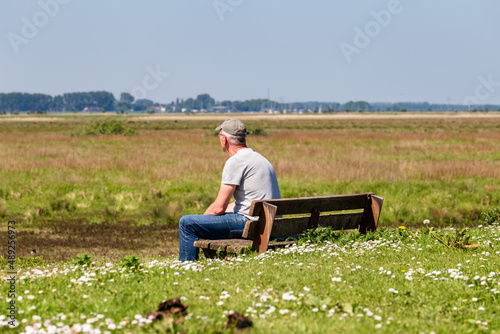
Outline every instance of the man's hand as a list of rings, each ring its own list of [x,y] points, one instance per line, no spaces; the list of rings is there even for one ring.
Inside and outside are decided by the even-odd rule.
[[[208,208],[203,215],[221,215],[225,213],[228,208],[229,203],[237,185],[222,184],[219,191],[218,195],[215,201]]]

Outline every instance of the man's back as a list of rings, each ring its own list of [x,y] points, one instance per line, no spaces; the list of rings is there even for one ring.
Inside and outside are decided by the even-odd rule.
[[[228,159],[224,167],[222,178],[222,183],[237,186],[233,195],[235,199],[235,203],[234,212],[242,214],[248,217],[250,207],[252,200],[273,199],[277,199],[281,197],[275,171],[273,167],[266,158],[250,148],[245,148],[239,150],[236,154]]]

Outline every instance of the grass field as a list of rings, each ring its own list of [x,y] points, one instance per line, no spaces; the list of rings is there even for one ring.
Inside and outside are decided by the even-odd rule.
[[[116,263],[81,258],[73,263],[55,264],[33,268],[25,267],[18,278],[14,300],[19,327],[11,329],[5,316],[0,316],[0,330],[5,332],[46,333],[166,333],[233,333],[232,329],[225,328],[228,314],[238,311],[253,321],[253,333],[500,333],[500,273],[498,264],[500,260],[500,227],[496,224],[467,229],[468,236],[479,247],[468,249],[448,249],[431,236],[430,228],[419,229],[382,230],[365,238],[353,234],[344,242],[315,244],[306,243],[257,256],[251,255],[215,260],[203,260],[193,263],[181,263],[172,258],[157,258],[140,263],[133,259]],[[148,317],[149,311],[155,311],[162,301],[177,297],[187,309],[187,314],[153,321]],[[0,298],[8,303],[9,283],[4,281]],[[458,232],[451,227],[439,233],[449,235]]]
[[[212,130],[229,116],[182,116],[122,117],[135,132],[133,136],[81,136],[79,131],[97,117],[49,116],[22,118],[2,117],[0,123],[0,216],[22,222],[20,255],[28,255],[33,248],[52,261],[72,259],[77,253],[87,253],[115,260],[127,255],[167,255],[177,252],[176,227],[179,218],[184,214],[201,213],[213,200],[218,189],[223,164],[227,157],[220,149]],[[419,224],[426,218],[437,226],[474,226],[481,220],[480,213],[490,207],[500,206],[500,114],[422,114],[305,116],[242,115],[249,129],[261,134],[248,137],[249,145],[267,157],[275,166],[283,197],[293,197],[368,192],[373,192],[385,198],[380,226],[393,227],[402,224]]]
[[[7,306],[15,302],[19,327],[11,329],[5,316],[0,316],[0,331],[35,333],[104,332],[119,333],[212,333],[233,332],[225,327],[228,313],[239,311],[253,320],[255,333],[288,333],[292,332],[421,333],[500,333],[500,313],[499,290],[500,232],[498,224],[484,224],[483,211],[500,206],[500,114],[410,114],[305,116],[241,115],[249,129],[257,133],[248,138],[249,146],[264,154],[275,166],[283,197],[314,196],[372,191],[385,198],[379,231],[366,237],[350,234],[340,241],[315,244],[308,242],[276,252],[188,264],[175,261],[177,246],[177,221],[182,214],[201,213],[213,201],[219,185],[222,167],[227,156],[221,151],[212,130],[228,116],[120,117],[135,135],[84,136],[81,131],[98,121],[96,117],[0,117],[0,203],[1,231],[7,233],[7,221],[16,221],[16,268],[20,268],[14,299],[10,298],[6,256],[2,256],[3,287],[0,296]],[[146,317],[162,300],[179,297],[189,313],[179,320],[152,321]],[[461,226],[476,248],[446,248],[436,237],[451,238]],[[2,254],[7,254],[7,236],[2,244]]]

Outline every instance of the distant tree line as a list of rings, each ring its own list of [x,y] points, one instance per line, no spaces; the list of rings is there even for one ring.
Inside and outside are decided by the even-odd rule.
[[[11,112],[18,111],[30,111],[34,110],[47,111],[69,111],[82,110],[87,107],[97,107],[106,110],[114,110],[115,99],[112,93],[101,91],[95,92],[87,92],[67,93],[53,97],[45,94],[15,93],[0,93],[0,109]]]
[[[247,112],[256,111],[291,112],[318,112],[325,113],[342,111],[347,112],[407,111],[487,111],[500,110],[500,105],[488,105],[474,106],[443,104],[431,104],[427,102],[372,103],[364,101],[350,101],[343,104],[336,102],[278,102],[266,99],[253,99],[242,101],[217,101],[208,94],[200,94],[195,98],[177,99],[169,104],[161,104],[169,112],[213,111],[220,110]],[[11,112],[30,112],[37,111],[42,112],[53,111],[136,111],[141,112],[148,111],[152,113],[154,106],[160,106],[160,104],[147,99],[136,99],[130,93],[123,92],[117,101],[112,93],[104,91],[95,91],[93,92],[81,92],[67,93],[52,97],[51,95],[35,93],[0,93],[0,113]]]

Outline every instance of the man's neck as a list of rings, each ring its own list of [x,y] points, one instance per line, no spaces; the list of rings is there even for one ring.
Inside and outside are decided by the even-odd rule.
[[[247,146],[229,146],[227,153],[228,153],[230,157],[234,156],[239,150],[247,148]]]

